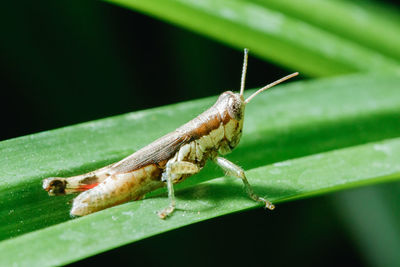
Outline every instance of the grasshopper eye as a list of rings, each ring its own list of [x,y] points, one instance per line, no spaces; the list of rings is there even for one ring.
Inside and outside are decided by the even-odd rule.
[[[229,103],[228,107],[229,113],[231,116],[237,120],[241,120],[243,117],[243,113],[244,107],[243,103],[240,98],[241,97],[234,96],[229,99]]]

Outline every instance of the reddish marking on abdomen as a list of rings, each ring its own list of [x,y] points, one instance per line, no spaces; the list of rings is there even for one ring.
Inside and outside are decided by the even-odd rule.
[[[81,185],[75,190],[80,191],[85,191],[93,188],[97,186],[99,183],[93,183],[95,184]]]

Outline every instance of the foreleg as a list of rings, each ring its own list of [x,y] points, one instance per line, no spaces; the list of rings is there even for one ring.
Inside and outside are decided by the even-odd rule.
[[[273,210],[275,207],[272,203],[265,199],[255,194],[245,175],[244,170],[230,161],[224,158],[220,157],[216,157],[214,160],[216,164],[224,170],[227,175],[235,177],[242,179],[243,183],[244,183],[246,191],[249,196],[249,197],[258,202],[260,202],[264,203],[265,207],[271,210]]]

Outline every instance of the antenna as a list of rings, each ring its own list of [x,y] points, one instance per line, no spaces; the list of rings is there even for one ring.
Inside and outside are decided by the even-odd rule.
[[[276,85],[293,77],[298,75],[300,73],[296,72],[295,72],[280,79],[263,87],[254,93],[249,97],[245,100],[245,104],[249,103],[255,96],[264,91]]]
[[[243,100],[243,94],[245,86],[245,82],[247,69],[248,59],[248,50],[246,47],[244,50],[244,57],[242,71],[241,81],[240,94],[240,95]]]

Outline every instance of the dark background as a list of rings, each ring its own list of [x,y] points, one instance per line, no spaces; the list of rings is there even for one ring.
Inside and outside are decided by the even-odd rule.
[[[5,122],[0,133],[0,140],[137,110],[218,94],[226,90],[239,90],[243,51],[238,51],[190,32],[143,15],[104,2],[71,1],[67,7],[63,1],[48,2],[44,5],[39,5],[33,1],[22,4],[18,2],[8,3],[7,9],[2,10],[3,29],[0,47],[0,78],[2,97],[1,113]],[[263,85],[290,72],[250,56],[247,89]]]
[[[137,13],[106,3],[94,1],[52,1],[44,2],[9,1],[2,3],[0,14],[1,33],[0,52],[0,75],[1,97],[0,113],[2,117],[0,140],[6,139],[142,109],[218,94],[226,90],[237,90],[240,83],[242,52],[196,34]],[[262,209],[226,216],[173,231],[104,253],[74,264],[81,265],[110,262],[121,264],[153,266],[164,265],[169,266],[272,265],[336,266],[340,264],[363,265],[367,262],[356,241],[349,233],[349,229],[334,204],[335,198],[327,196],[299,201],[279,205],[277,211],[266,213]],[[252,57],[250,53],[247,88],[258,87],[292,72]]]

